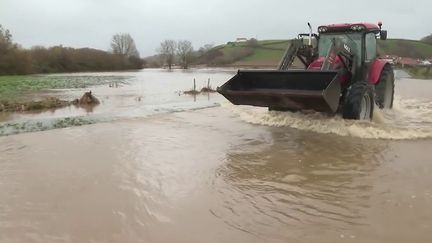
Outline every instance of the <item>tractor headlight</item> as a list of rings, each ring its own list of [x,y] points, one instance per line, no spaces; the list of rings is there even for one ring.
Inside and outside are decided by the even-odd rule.
[[[360,31],[364,29],[364,26],[360,25],[353,25],[355,26],[351,26],[351,29],[355,31]]]
[[[322,27],[324,26],[318,28],[318,30],[319,33],[327,32],[328,28],[327,30],[327,27]]]

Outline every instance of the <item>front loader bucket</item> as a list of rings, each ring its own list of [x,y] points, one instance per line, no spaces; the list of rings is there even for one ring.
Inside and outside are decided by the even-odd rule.
[[[302,71],[293,70],[289,71],[269,70],[259,70],[241,71],[235,76],[217,90],[221,94],[235,105],[248,105],[264,107],[280,110],[289,110],[293,111],[304,110],[312,110],[333,113],[337,111],[341,92],[341,86],[338,72],[334,71]]]

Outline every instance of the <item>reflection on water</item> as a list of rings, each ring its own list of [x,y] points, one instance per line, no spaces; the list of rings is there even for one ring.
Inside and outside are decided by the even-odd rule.
[[[7,112],[0,112],[0,122],[10,120],[12,115],[11,113]]]
[[[245,117],[224,106],[201,109],[210,106],[206,96],[197,96],[195,103],[189,96],[180,96],[174,91],[190,81],[190,73],[178,73],[182,81],[177,82],[166,72],[150,73],[143,76],[141,81],[117,88],[99,87],[101,103],[91,114],[75,117],[61,117],[61,110],[50,114],[51,120],[46,121],[41,114],[25,118],[26,126],[36,126],[34,130],[60,129],[0,137],[0,242],[210,242],[362,242],[431,242],[432,218],[432,166],[430,158],[431,139],[399,140],[365,139],[353,136],[341,136],[314,130],[319,123],[325,128],[346,130],[348,126],[344,121],[318,118],[313,122],[308,115],[296,118],[301,129],[295,129],[288,119],[278,119],[286,126],[276,126],[268,117],[293,117],[289,114],[249,113],[261,123],[245,123]],[[430,107],[423,103],[419,103],[403,100],[405,105],[403,115],[398,114],[400,125],[419,114],[429,114]],[[376,128],[377,124],[359,123],[359,131],[368,131],[368,127]],[[427,127],[426,117],[420,123],[406,122],[410,125]],[[163,89],[168,84],[174,85],[169,92]],[[97,123],[92,125],[76,127],[70,123],[78,125]],[[66,96],[76,91],[65,91]],[[113,119],[113,112],[119,119]]]
[[[368,140],[307,132],[289,128],[267,127],[245,123],[224,107],[162,115],[144,118],[25,134],[0,138],[0,224],[0,242],[45,242],[49,241],[80,242],[237,242],[334,242],[346,238],[353,242],[372,242],[375,238],[383,242],[406,242],[406,235],[418,242],[428,242],[428,225],[432,218],[429,208],[432,201],[431,181],[428,171],[432,173],[432,166],[421,152],[431,144],[426,141],[404,143],[381,140]],[[404,227],[403,221],[395,220],[391,215],[404,214],[416,228]],[[391,235],[385,230],[380,230],[380,225],[392,226]]]
[[[227,224],[253,234],[257,234],[266,239],[286,237],[295,239],[304,232],[294,232],[305,225],[332,225],[332,230],[343,229],[352,225],[360,225],[365,223],[360,211],[366,207],[373,182],[367,177],[382,162],[386,149],[386,142],[372,141],[366,143],[360,139],[344,138],[338,138],[330,135],[316,136],[312,134],[292,131],[282,133],[280,128],[274,128],[272,132],[271,141],[264,140],[260,142],[253,140],[234,148],[227,153],[226,163],[218,170],[224,182],[232,186],[220,193],[224,206],[213,211],[216,216],[236,215],[225,220]],[[284,226],[288,230],[281,230]]]

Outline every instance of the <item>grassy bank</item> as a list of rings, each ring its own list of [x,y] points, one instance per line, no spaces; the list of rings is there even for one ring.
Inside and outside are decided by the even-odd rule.
[[[277,64],[284,53],[289,43],[289,40],[264,40],[262,41],[239,43],[234,43],[230,42],[225,45],[221,45],[214,48],[197,59],[197,64],[212,66],[269,66],[273,67]]]

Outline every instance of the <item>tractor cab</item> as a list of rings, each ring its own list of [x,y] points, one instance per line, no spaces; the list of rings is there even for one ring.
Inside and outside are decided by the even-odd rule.
[[[377,56],[377,39],[378,35],[384,41],[387,37],[387,31],[381,29],[382,23],[377,25],[368,23],[358,23],[354,24],[345,24],[325,25],[318,27],[319,38],[318,49],[318,57],[326,57],[332,45],[332,41],[336,39],[342,43],[346,49],[348,49],[357,60],[357,65],[361,65],[365,62],[372,62]]]

